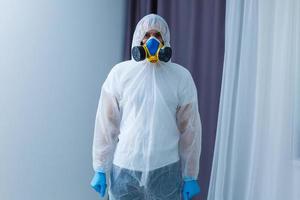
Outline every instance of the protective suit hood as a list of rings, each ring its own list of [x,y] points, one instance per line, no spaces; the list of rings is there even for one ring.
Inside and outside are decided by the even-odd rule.
[[[171,47],[170,44],[170,33],[168,25],[164,19],[158,15],[154,14],[150,14],[145,16],[138,22],[138,23],[134,32],[131,46],[131,50],[134,46],[139,46],[144,37],[146,33],[147,32],[151,30],[155,30],[160,32],[163,40],[166,47]],[[133,60],[132,55],[131,58]]]

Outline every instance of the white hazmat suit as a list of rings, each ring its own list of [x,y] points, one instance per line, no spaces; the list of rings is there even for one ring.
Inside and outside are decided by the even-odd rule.
[[[133,59],[119,63],[112,68],[107,78],[102,86],[95,124],[93,147],[93,167],[95,171],[107,172],[111,170],[113,164],[121,169],[126,169],[133,172],[132,175],[134,178],[136,170],[141,172],[141,176],[135,177],[141,186],[147,187],[149,174],[154,170],[158,169],[176,162],[181,162],[181,174],[183,178],[192,178],[197,179],[199,168],[199,162],[201,146],[201,122],[198,108],[197,91],[192,77],[189,71],[183,67],[170,61],[166,62],[159,61],[155,64],[145,60],[137,62]],[[140,45],[145,33],[150,30],[156,30],[160,32],[165,46],[170,47],[170,35],[167,23],[158,15],[150,14],[141,19],[137,25],[133,36],[132,47]]]

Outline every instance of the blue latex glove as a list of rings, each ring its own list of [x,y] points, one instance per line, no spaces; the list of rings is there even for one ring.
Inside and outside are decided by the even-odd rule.
[[[200,187],[197,181],[195,180],[187,180],[189,181],[184,181],[183,189],[182,193],[183,197],[184,200],[189,200],[196,195],[200,193]]]
[[[99,193],[101,197],[104,197],[105,195],[107,185],[106,182],[106,177],[105,173],[101,172],[96,172],[90,184],[91,184],[92,187]]]

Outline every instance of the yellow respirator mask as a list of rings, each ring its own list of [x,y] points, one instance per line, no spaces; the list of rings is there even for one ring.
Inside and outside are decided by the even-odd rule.
[[[144,45],[140,46],[136,46],[132,48],[132,54],[133,58],[137,61],[141,61],[145,59],[147,59],[149,62],[154,63],[158,62],[158,60],[162,61],[167,62],[170,60],[172,53],[172,49],[169,47],[164,47],[164,45],[155,37],[153,36],[149,38]]]

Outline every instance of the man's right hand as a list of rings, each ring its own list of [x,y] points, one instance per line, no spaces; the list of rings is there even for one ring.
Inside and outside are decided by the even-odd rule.
[[[106,182],[106,177],[105,173],[100,172],[96,172],[90,184],[91,184],[91,185],[96,191],[97,192],[99,193],[101,197],[104,197],[105,195],[107,185]]]

